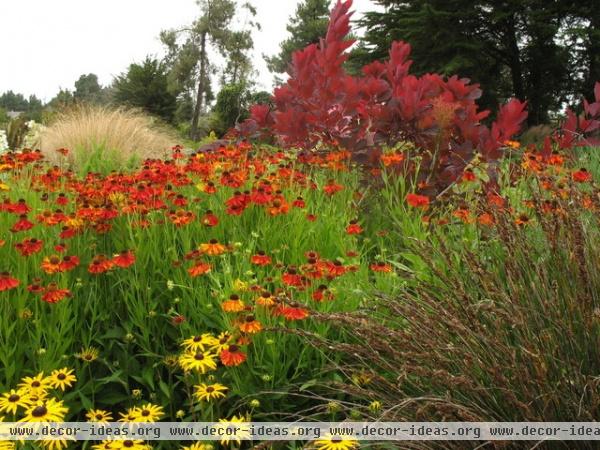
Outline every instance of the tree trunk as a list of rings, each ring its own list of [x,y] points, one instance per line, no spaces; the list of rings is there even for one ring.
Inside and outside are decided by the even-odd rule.
[[[206,41],[207,33],[205,30],[201,36],[200,63],[200,72],[198,85],[197,96],[192,119],[190,131],[190,137],[193,141],[198,139],[198,126],[200,114],[202,109],[203,97],[205,89],[206,69]]]
[[[586,90],[585,94],[589,101],[594,101],[594,86],[596,82],[600,81],[600,13],[594,8],[591,12],[590,23],[588,30],[588,39],[587,52],[589,60],[588,71],[585,89]]]
[[[511,79],[514,95],[520,100],[525,100],[525,92],[523,80],[523,75],[521,57],[516,34],[516,29],[513,16],[513,18],[509,19],[507,23],[507,50],[509,54],[509,66],[511,73]]]

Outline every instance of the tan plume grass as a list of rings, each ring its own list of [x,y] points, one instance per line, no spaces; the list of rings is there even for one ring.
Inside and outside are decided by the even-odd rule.
[[[160,158],[168,155],[170,147],[177,143],[176,134],[155,119],[140,111],[131,109],[89,105],[79,105],[59,114],[56,118],[43,132],[40,139],[40,148],[47,158],[57,163],[66,157],[56,151],[64,147],[70,151],[67,156],[68,163],[78,169],[94,170],[100,167],[118,169],[128,164],[137,163],[149,158]]]

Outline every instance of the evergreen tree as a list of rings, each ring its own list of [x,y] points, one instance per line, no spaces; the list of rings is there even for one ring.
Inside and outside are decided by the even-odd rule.
[[[293,52],[302,49],[308,45],[319,42],[320,38],[324,37],[326,33],[328,24],[331,0],[303,0],[297,7],[294,16],[290,17],[286,28],[291,36],[280,44],[280,52],[276,55],[268,57],[264,56],[268,67],[271,72],[281,74],[286,72],[291,61]]]
[[[118,76],[114,81],[113,86],[114,90],[113,97],[116,102],[136,107],[142,108],[148,112],[159,117],[168,122],[172,122],[174,118],[176,109],[176,97],[169,89],[167,73],[164,64],[155,59],[148,57],[140,64],[131,64],[126,72]]]

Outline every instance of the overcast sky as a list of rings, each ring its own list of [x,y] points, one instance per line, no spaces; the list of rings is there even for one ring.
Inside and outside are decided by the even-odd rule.
[[[10,89],[28,96],[34,94],[47,102],[62,88],[73,89],[73,84],[81,74],[96,73],[102,85],[108,85],[114,76],[124,71],[130,63],[142,61],[146,55],[162,56],[163,49],[158,37],[160,30],[188,25],[198,14],[198,7],[194,0],[0,0],[0,93]],[[294,13],[298,0],[252,0],[258,11],[257,17],[263,29],[255,35],[254,63],[259,73],[258,79],[260,87],[270,89],[272,76],[268,71],[261,55],[276,53],[280,42],[286,37],[286,24],[289,17]],[[355,19],[363,12],[375,8],[371,0],[354,0]]]

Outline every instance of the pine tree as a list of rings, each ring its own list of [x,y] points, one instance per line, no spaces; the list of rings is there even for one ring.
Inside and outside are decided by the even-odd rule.
[[[290,37],[280,43],[280,51],[277,55],[269,56],[264,56],[268,67],[271,72],[281,74],[286,72],[291,61],[293,52],[304,48],[308,45],[319,42],[320,38],[324,37],[326,33],[328,24],[331,0],[305,0],[298,4],[294,16],[290,17],[286,28],[290,35]]]

